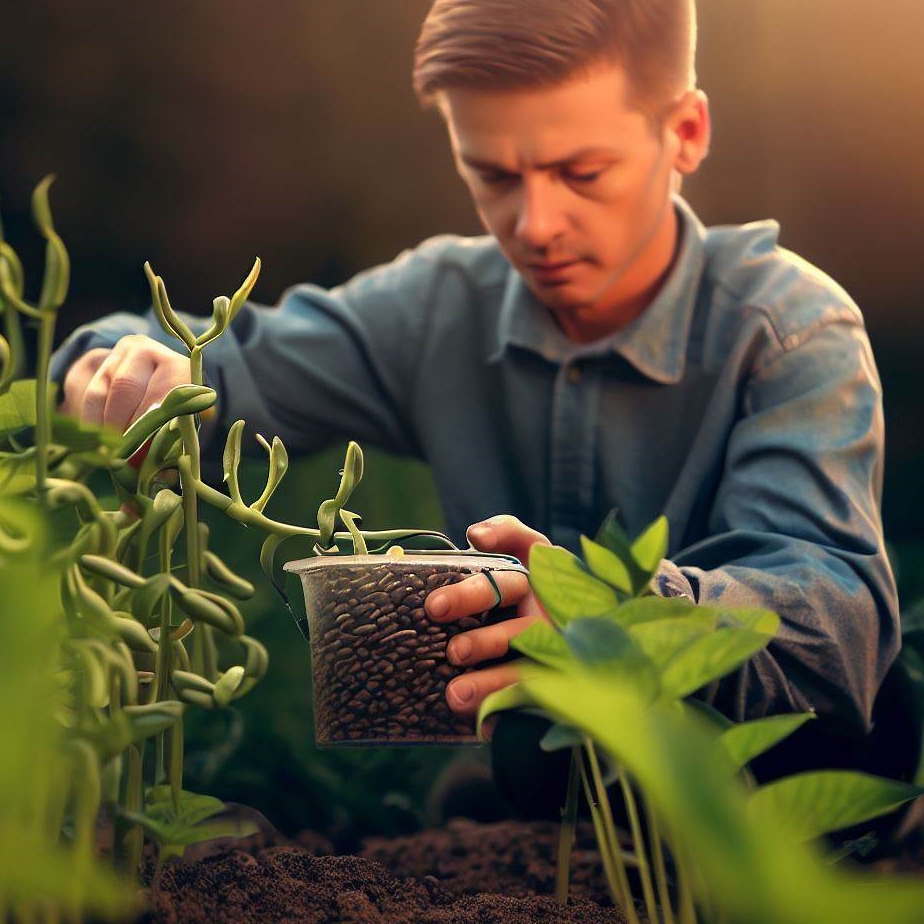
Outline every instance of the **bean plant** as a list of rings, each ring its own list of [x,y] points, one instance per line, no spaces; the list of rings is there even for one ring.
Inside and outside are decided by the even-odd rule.
[[[779,616],[766,610],[699,606],[684,598],[664,599],[650,592],[651,581],[667,549],[667,522],[661,517],[631,543],[612,515],[594,540],[582,537],[582,559],[559,547],[534,546],[530,556],[531,583],[550,620],[535,623],[510,643],[524,657],[520,682],[486,698],[478,723],[507,708],[537,711],[554,722],[540,744],[545,751],[571,750],[571,770],[563,809],[556,892],[560,901],[567,901],[569,863],[580,794],[589,807],[609,892],[630,923],[692,924],[696,921],[780,924],[841,924],[872,921],[919,922],[924,901],[922,884],[857,875],[834,865],[837,856],[823,849],[821,836],[869,821],[924,793],[921,787],[846,770],[808,771],[757,786],[747,764],[814,718],[812,713],[776,715],[734,724],[693,695],[734,670],[771,643],[779,627]],[[621,798],[632,849],[624,848],[609,797],[613,787]]]
[[[199,517],[199,503],[217,507],[235,521],[266,533],[260,563],[281,589],[276,553],[283,540],[299,535],[313,540],[316,553],[383,551],[414,536],[415,544],[452,547],[445,535],[419,530],[362,531],[358,516],[344,507],[362,476],[362,450],[350,442],[336,495],[319,507],[317,527],[296,526],[269,517],[267,507],[289,464],[281,440],[256,439],[268,454],[268,473],[262,493],[250,502],[242,496],[238,476],[245,422],[231,426],[223,454],[225,493],[202,479],[198,419],[215,407],[217,393],[204,382],[203,352],[227,329],[259,278],[259,259],[233,296],[215,298],[210,318],[197,322],[174,311],[162,278],[145,265],[157,320],[190,356],[190,382],[175,388],[120,435],[57,415],[49,369],[55,322],[68,294],[70,259],[51,217],[48,176],[33,192],[33,218],[47,245],[41,292],[34,303],[25,300],[23,265],[0,232],[0,593],[4,605],[0,679],[0,714],[10,715],[6,757],[0,760],[0,918],[27,921],[80,920],[85,912],[114,919],[126,914],[146,837],[157,845],[157,866],[199,841],[253,832],[253,824],[234,817],[219,800],[183,789],[184,717],[188,709],[223,710],[258,684],[269,666],[265,646],[246,633],[240,605],[255,589],[209,548],[209,530]],[[110,871],[97,862],[100,810],[111,819]],[[36,328],[35,378],[26,379],[24,323]],[[17,724],[11,717],[23,708],[33,720]]]

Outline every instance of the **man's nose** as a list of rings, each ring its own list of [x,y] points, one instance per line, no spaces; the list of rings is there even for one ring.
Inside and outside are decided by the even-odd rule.
[[[559,199],[559,192],[546,177],[532,177],[523,181],[521,188],[521,194],[515,228],[515,236],[530,248],[539,249],[546,247],[559,237],[565,228],[566,217]]]

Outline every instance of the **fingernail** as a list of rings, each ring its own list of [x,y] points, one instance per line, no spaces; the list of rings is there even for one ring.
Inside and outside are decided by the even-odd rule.
[[[449,687],[449,691],[454,699],[461,705],[468,703],[473,697],[475,693],[475,688],[472,682],[464,679],[460,679],[453,682]]]
[[[448,653],[450,661],[457,664],[462,664],[468,659],[472,652],[472,645],[471,640],[462,635],[454,639],[448,647]]]
[[[480,523],[472,526],[468,529],[467,534],[468,539],[477,547],[483,550],[491,550],[497,547],[497,539],[493,529],[488,523]]]
[[[450,609],[450,602],[446,594],[431,594],[426,598],[425,605],[425,609],[428,615],[434,618],[441,618],[446,616]]]

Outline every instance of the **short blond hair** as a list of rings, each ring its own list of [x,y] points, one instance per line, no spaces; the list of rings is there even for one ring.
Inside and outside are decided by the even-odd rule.
[[[624,67],[630,81],[632,103],[652,114],[695,85],[696,0],[434,0],[417,42],[413,73],[414,90],[424,105],[432,105],[442,90],[462,87],[487,90],[516,90],[553,86],[612,61]]]

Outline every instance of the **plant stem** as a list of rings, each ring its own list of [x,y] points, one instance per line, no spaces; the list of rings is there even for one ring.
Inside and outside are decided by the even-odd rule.
[[[696,924],[696,913],[690,883],[689,871],[686,867],[686,861],[678,854],[675,859],[679,889],[678,914],[680,924]]]
[[[651,878],[647,852],[643,832],[633,791],[624,771],[620,766],[618,773],[619,782],[624,799],[630,824],[635,854],[638,859],[638,868],[648,917],[651,924],[657,924],[659,919],[657,905]],[[596,755],[592,754],[592,764],[596,762]]]
[[[674,924],[674,917],[671,897],[668,886],[662,841],[656,816],[650,806],[646,806],[649,830],[649,840],[652,846],[657,887],[664,924]]]
[[[591,813],[605,874],[614,904],[622,908],[629,924],[640,924],[632,896],[618,841],[611,843],[594,790],[588,775],[583,755],[579,754],[579,767],[586,798],[590,807]]]
[[[48,312],[42,312],[38,330],[36,378],[36,418],[35,435],[36,457],[36,492],[41,504],[45,505],[45,495],[48,472],[48,448],[51,441],[51,417],[49,375],[50,358],[52,349],[55,320],[55,314]]]
[[[565,804],[562,813],[562,822],[560,827],[556,871],[556,900],[566,906],[568,898],[571,854],[575,835],[580,779],[578,762],[580,751],[577,745],[572,751],[566,794]]]
[[[179,812],[179,803],[183,780],[184,738],[183,727],[183,719],[181,716],[174,724],[170,730],[171,734],[170,745],[170,758],[168,768],[168,781],[170,785],[172,798],[175,811]]]
[[[609,800],[593,742],[590,738],[585,738],[584,748],[587,752],[594,786],[606,834],[614,854],[619,855],[619,864],[626,880],[628,893],[631,899],[631,890],[628,886],[628,879],[625,873],[625,867],[622,861],[622,854]],[[640,870],[644,861],[644,843],[639,850],[639,842],[634,842],[634,854]],[[646,894],[646,908],[650,917],[652,910],[648,903]],[[653,918],[656,924],[657,918]]]
[[[185,529],[188,576],[188,587],[199,588],[202,584],[202,553],[198,520],[198,502],[197,487],[201,482],[199,445],[193,417],[188,415],[178,419],[184,454],[180,461],[180,467]],[[193,636],[193,646],[192,661],[195,671],[213,682],[217,676],[214,647],[212,643],[210,626],[198,625]],[[199,380],[196,383],[194,371],[193,384],[201,384],[201,355],[198,356]]]
[[[115,820],[114,863],[116,869],[126,873],[137,881],[143,846],[143,831],[140,825],[128,821],[118,814]],[[134,745],[130,745],[124,753],[127,764],[120,786],[120,806],[127,812],[140,812],[143,808],[142,760],[140,750]]]
[[[171,666],[172,647],[170,638],[172,598],[168,592],[160,596],[160,613],[158,647],[155,662],[155,689],[152,701],[157,703],[167,698]],[[172,551],[167,530],[163,529],[160,534],[160,569],[162,574],[170,574],[172,562]],[[164,754],[165,732],[161,731],[156,737],[155,783],[161,783],[166,776]]]

